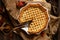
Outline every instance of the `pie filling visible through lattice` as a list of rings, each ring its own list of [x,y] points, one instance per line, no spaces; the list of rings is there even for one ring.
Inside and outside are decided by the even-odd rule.
[[[48,16],[46,10],[45,12],[43,11],[38,7],[35,7],[31,6],[26,9],[21,11],[23,12],[20,13],[19,20],[21,23],[26,22],[32,20],[32,21],[28,28],[28,32],[32,34],[38,33],[39,32],[45,28],[47,24],[48,20]]]

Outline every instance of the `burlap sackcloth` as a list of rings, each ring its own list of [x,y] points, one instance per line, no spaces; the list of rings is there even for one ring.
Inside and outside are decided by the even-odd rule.
[[[55,34],[58,28],[59,24],[60,20],[59,22],[59,17],[53,16],[51,13],[51,4],[46,2],[40,2],[41,4],[49,10],[50,22],[49,22],[47,30],[46,30],[40,34],[38,35],[27,35],[24,31],[20,31],[19,34],[19,36],[21,36],[23,40],[51,40],[53,34],[54,35]],[[10,15],[16,19],[17,19],[18,14],[19,16],[19,11],[20,10],[16,9],[16,0],[5,0],[6,8],[7,10],[11,10],[10,13]]]

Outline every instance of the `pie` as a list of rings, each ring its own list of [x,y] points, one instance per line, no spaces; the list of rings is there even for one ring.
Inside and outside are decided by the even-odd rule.
[[[48,15],[46,9],[45,9],[39,4],[28,4],[30,5],[26,6],[23,8],[22,9],[20,12],[19,18],[18,18],[20,23],[23,23],[31,20],[32,21],[29,26],[28,28],[28,32],[32,34],[35,34],[40,32],[46,27],[48,20]]]

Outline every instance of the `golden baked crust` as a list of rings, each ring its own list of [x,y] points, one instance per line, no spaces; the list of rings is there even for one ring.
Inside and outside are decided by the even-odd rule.
[[[48,17],[46,9],[44,9],[41,5],[37,4],[28,4],[30,5],[26,6],[21,10],[19,18],[20,23],[26,22],[32,20],[32,21],[28,28],[28,32],[32,34],[34,34],[38,33],[43,30],[46,26],[48,21]]]

